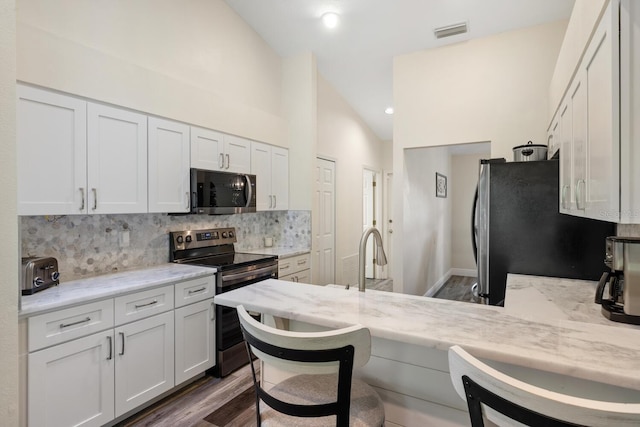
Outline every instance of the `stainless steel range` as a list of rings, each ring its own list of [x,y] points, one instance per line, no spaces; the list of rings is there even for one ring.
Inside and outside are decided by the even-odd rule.
[[[170,261],[178,263],[216,268],[216,294],[223,293],[270,278],[277,278],[278,266],[276,256],[259,255],[235,252],[236,233],[234,228],[219,228],[217,229],[195,230],[182,231],[170,233]],[[222,377],[227,375],[248,362],[236,309],[216,305],[216,341],[217,359],[213,374]]]

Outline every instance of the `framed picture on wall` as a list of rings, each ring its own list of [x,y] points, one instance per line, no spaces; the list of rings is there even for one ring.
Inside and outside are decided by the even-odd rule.
[[[436,197],[445,198],[447,197],[447,178],[446,176],[436,172]]]

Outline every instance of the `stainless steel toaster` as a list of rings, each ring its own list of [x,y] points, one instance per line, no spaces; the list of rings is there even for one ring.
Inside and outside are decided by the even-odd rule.
[[[21,289],[22,295],[30,295],[37,292],[59,284],[59,280],[60,274],[58,270],[58,263],[55,257],[29,257],[27,258],[22,258],[21,279]]]

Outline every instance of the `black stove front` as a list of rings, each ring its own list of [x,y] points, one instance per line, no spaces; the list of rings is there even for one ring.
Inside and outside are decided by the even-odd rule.
[[[231,228],[175,232],[170,233],[170,261],[178,263],[216,268],[216,294],[223,293],[264,280],[271,278],[277,278],[278,266],[276,257],[256,254],[236,253],[233,244],[236,240],[235,229]],[[217,357],[216,364],[211,373],[216,376],[223,377],[249,362],[242,336],[239,320],[235,308],[216,305],[216,343]],[[259,320],[259,315],[254,316]]]

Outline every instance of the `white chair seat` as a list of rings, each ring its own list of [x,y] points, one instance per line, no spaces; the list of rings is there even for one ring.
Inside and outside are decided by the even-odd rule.
[[[337,385],[337,375],[329,374],[325,375],[299,375],[286,379],[268,391],[272,396],[289,403],[310,405],[330,402],[335,400]],[[384,423],[384,411],[381,399],[372,387],[355,377],[352,381],[351,392],[350,417],[349,423],[350,427],[381,427]],[[261,412],[262,426],[269,427],[283,426],[292,427],[314,427],[329,426],[334,427],[336,423],[336,416],[330,416],[314,418],[306,418],[294,417],[280,413],[261,402]]]

